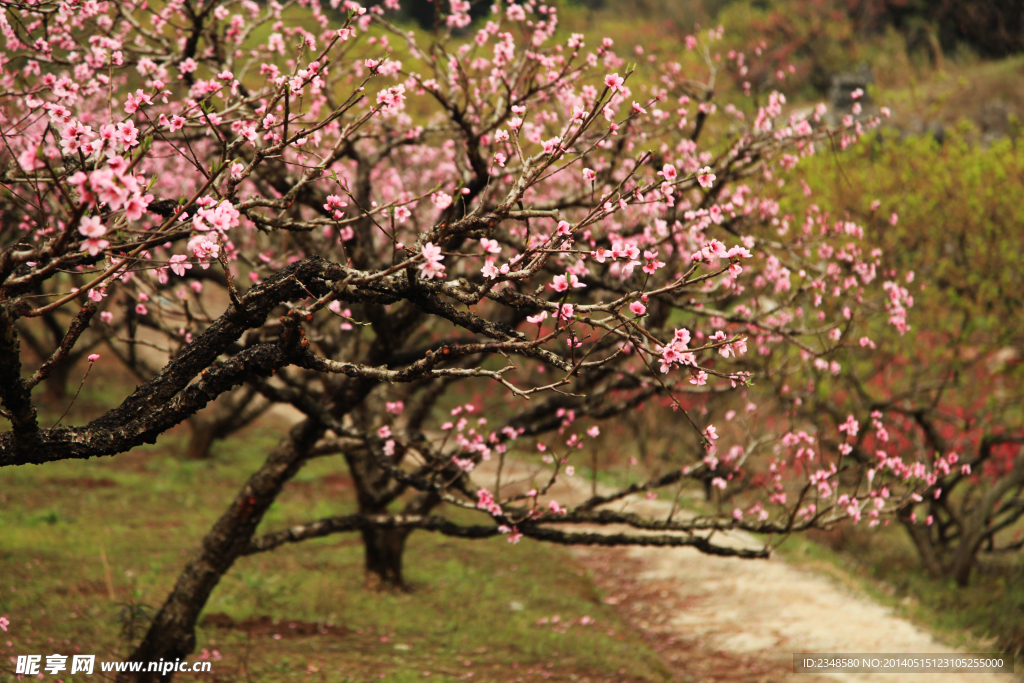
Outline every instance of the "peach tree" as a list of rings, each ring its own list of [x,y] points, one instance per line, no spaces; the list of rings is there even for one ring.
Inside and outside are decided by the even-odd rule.
[[[858,225],[813,206],[798,216],[779,211],[790,172],[805,156],[850,145],[878,118],[847,118],[837,130],[822,125],[823,107],[787,111],[784,97],[744,82],[745,55],[715,52],[720,30],[689,37],[677,56],[635,54],[641,65],[628,65],[610,40],[559,35],[557,9],[540,3],[496,4],[483,24],[470,26],[469,2],[450,0],[429,37],[391,23],[397,0],[366,9],[353,2],[118,2],[33,0],[0,8],[4,47],[0,116],[4,159],[0,256],[0,392],[5,430],[0,436],[0,466],[117,455],[150,442],[222,398],[290,405],[303,415],[246,482],[187,563],[132,660],[181,659],[194,649],[196,620],[219,580],[239,557],[330,534],[357,531],[365,541],[367,578],[380,585],[401,586],[404,539],[417,528],[465,538],[505,537],[568,544],[691,546],[705,553],[766,558],[774,544],[745,548],[720,539],[730,529],[780,536],[848,519],[886,520],[934,475],[925,464],[892,457],[871,467],[849,457],[852,422],[828,434],[772,416],[746,393],[756,381],[803,387],[844,372],[835,352],[872,353],[861,323],[879,316],[903,330],[912,297],[881,265],[883,256]],[[645,481],[560,502],[548,495],[602,441],[601,424],[624,414],[654,410],[693,433],[693,446],[671,454],[670,466]],[[67,362],[89,329],[106,339],[87,362],[151,367],[143,383],[85,424],[41,426],[32,390],[51,369]],[[310,459],[341,454],[356,485],[358,511],[256,534],[261,520],[288,480]],[[607,506],[635,494],[690,486],[709,490],[714,513],[653,518]],[[19,331],[46,315],[63,331],[25,368]],[[529,481],[501,481],[510,457],[532,467]],[[731,397],[743,407],[715,424],[708,409]],[[480,515],[475,526],[456,522],[442,512],[462,508]],[[581,524],[610,526],[610,534],[578,529]],[[716,83],[738,83],[737,92],[716,92]],[[489,400],[468,400],[490,386]]]

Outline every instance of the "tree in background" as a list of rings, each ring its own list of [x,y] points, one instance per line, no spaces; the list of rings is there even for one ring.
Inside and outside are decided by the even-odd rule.
[[[1023,302],[1018,261],[1024,243],[1019,227],[1024,220],[1020,204],[1012,200],[1024,171],[1024,155],[1019,145],[1005,138],[986,148],[976,144],[977,132],[965,123],[941,145],[930,137],[900,139],[893,134],[881,134],[834,160],[815,159],[806,169],[807,182],[816,189],[813,198],[842,210],[837,220],[855,220],[865,226],[872,240],[893,257],[892,264],[906,272],[904,286],[913,291],[916,325],[904,336],[891,335],[881,327],[872,336],[879,350],[831,383],[799,394],[803,401],[800,411],[808,419],[818,414],[822,428],[843,422],[852,413],[860,426],[854,454],[866,465],[882,461],[887,454],[917,451],[922,459],[931,460],[941,473],[920,499],[905,506],[899,516],[929,574],[967,585],[979,553],[996,554],[1019,551],[1024,544],[1016,524],[1024,514],[1024,397],[1021,359],[1024,355],[1024,331],[1020,323]]]
[[[132,658],[138,661],[184,658],[195,647],[194,623],[217,583],[239,557],[334,533],[361,532],[370,582],[401,587],[404,540],[415,528],[468,538],[506,537],[572,544],[689,546],[713,554],[766,558],[774,545],[739,549],[717,534],[736,528],[778,537],[849,518],[880,524],[936,478],[929,465],[893,456],[871,467],[849,456],[857,430],[848,422],[822,433],[796,416],[782,421],[750,400],[715,424],[708,417],[712,399],[770,381],[801,390],[826,385],[852,368],[836,360],[844,348],[853,360],[873,354],[865,326],[879,316],[903,332],[912,296],[882,265],[883,253],[854,221],[833,222],[817,205],[796,216],[779,212],[791,170],[823,143],[846,148],[876,119],[829,130],[819,123],[824,107],[785,118],[781,94],[749,91],[715,99],[716,77],[742,72],[745,55],[712,56],[719,31],[691,37],[679,62],[650,56],[645,84],[605,40],[589,47],[579,34],[556,42],[557,11],[534,3],[504,5],[466,41],[450,35],[469,26],[468,4],[453,0],[432,40],[396,27],[386,17],[398,2],[369,10],[344,2],[345,20],[333,24],[319,5],[185,2],[154,8],[135,3],[49,2],[8,6],[0,16],[7,43],[2,118],[5,164],[0,262],[0,398],[9,429],[0,435],[0,466],[115,455],[150,442],[228,392],[295,407],[303,416],[249,478],[189,561]],[[42,427],[23,365],[17,322],[63,311],[74,319],[58,348],[74,349],[96,314],[104,325],[133,315],[166,362],[119,402],[85,425]],[[694,447],[676,451],[655,478],[566,507],[547,494],[554,483],[586,465],[585,448],[601,439],[601,422],[643,409],[688,426]],[[359,511],[256,535],[262,518],[288,480],[311,458],[342,454],[356,485]],[[714,513],[656,519],[602,507],[632,494],[685,484],[709,491]],[[530,482],[502,480],[504,460],[513,455],[533,463]],[[484,486],[470,475],[484,461],[497,461],[497,475]],[[472,526],[438,514],[447,508],[476,512],[482,521]],[[572,529],[577,524],[621,525],[610,535]],[[465,400],[488,387],[496,390],[493,400]]]

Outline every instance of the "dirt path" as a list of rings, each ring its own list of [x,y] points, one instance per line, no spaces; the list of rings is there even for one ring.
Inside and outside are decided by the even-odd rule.
[[[767,560],[745,560],[704,555],[690,548],[577,548],[572,551],[593,573],[600,586],[638,628],[645,632],[681,680],[763,682],[930,683],[1017,683],[1023,679],[1010,674],[954,673],[794,674],[792,666],[794,653],[950,653],[954,650],[888,609],[832,578],[788,564],[777,557]],[[563,504],[589,495],[589,484],[578,477],[553,489],[552,496]],[[631,498],[624,504],[631,511],[665,517],[669,503]],[[527,479],[528,471],[521,465],[507,466],[502,480]],[[738,532],[729,534],[730,542],[757,548],[754,538]],[[493,481],[493,465],[473,474],[485,486]]]

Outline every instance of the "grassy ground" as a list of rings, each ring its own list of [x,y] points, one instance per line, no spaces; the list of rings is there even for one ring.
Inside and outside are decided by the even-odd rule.
[[[504,538],[472,543],[418,532],[410,538],[406,567],[411,593],[371,593],[362,586],[362,549],[358,537],[348,535],[318,540],[241,560],[222,581],[205,610],[196,655],[209,650],[215,681],[495,680],[602,680],[661,681],[670,677],[660,659],[602,598],[588,575],[561,549],[525,541],[513,547]],[[0,639],[0,668],[15,654],[96,654],[98,661],[124,658],[145,627],[145,614],[159,607],[191,551],[277,438],[274,429],[265,427],[218,446],[213,462],[183,462],[172,455],[183,447],[183,435],[168,434],[158,445],[115,458],[4,469],[0,476],[0,614],[11,617],[10,632]],[[335,458],[313,462],[288,487],[261,530],[352,510],[352,487],[343,464]]]

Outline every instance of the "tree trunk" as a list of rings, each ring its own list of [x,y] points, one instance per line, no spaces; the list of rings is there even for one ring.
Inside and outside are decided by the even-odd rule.
[[[365,574],[367,586],[377,590],[394,589],[405,590],[405,586],[402,573],[402,562],[405,543],[410,531],[406,529],[371,529],[362,530],[365,553]]]
[[[200,548],[181,573],[173,590],[155,617],[146,635],[128,661],[137,662],[173,661],[183,659],[194,651],[196,622],[209,597],[221,578],[247,549],[257,526],[285,483],[300,469],[312,447],[324,432],[324,427],[312,420],[305,420],[294,427],[269,456],[262,467],[250,477],[228,509],[206,535]],[[172,674],[142,673],[118,675],[119,683],[153,683],[170,681]]]
[[[1001,500],[1008,494],[1024,485],[1024,444],[1015,456],[1014,467],[996,482],[975,504],[973,512],[965,516],[962,531],[962,539],[954,555],[950,570],[950,575],[960,587],[967,585],[979,551],[985,540],[991,536],[991,526]],[[992,441],[982,448],[991,448]]]
[[[967,587],[980,547],[984,539],[984,535],[975,533],[963,539],[956,551],[950,569],[950,575],[959,587]]]
[[[184,457],[189,460],[205,460],[210,458],[210,450],[214,442],[219,436],[220,427],[216,422],[209,422],[193,417],[188,422],[190,429],[190,435]]]
[[[929,536],[929,529],[911,520],[908,511],[901,511],[899,519],[915,546],[922,565],[932,578],[945,578],[947,573],[942,561]]]
[[[235,391],[221,396],[215,404],[208,410],[195,415],[188,420],[190,431],[190,438],[185,451],[185,458],[191,460],[205,460],[210,458],[212,445],[218,440],[223,439],[257,419],[267,408],[258,406],[257,393],[251,386],[241,391]]]
[[[407,539],[412,532],[412,529],[368,529],[362,531],[365,555],[365,574],[367,586],[379,590],[393,589],[410,590],[403,579],[403,556]],[[401,512],[405,515],[427,515],[442,502],[440,498],[434,491],[421,492],[408,501]],[[363,506],[362,511],[367,514],[388,514],[387,507],[376,507],[371,510]]]
[[[57,363],[49,375],[44,382],[45,390],[45,400],[55,404],[62,404],[69,398],[68,391],[69,376],[72,364],[66,361],[61,363]]]

